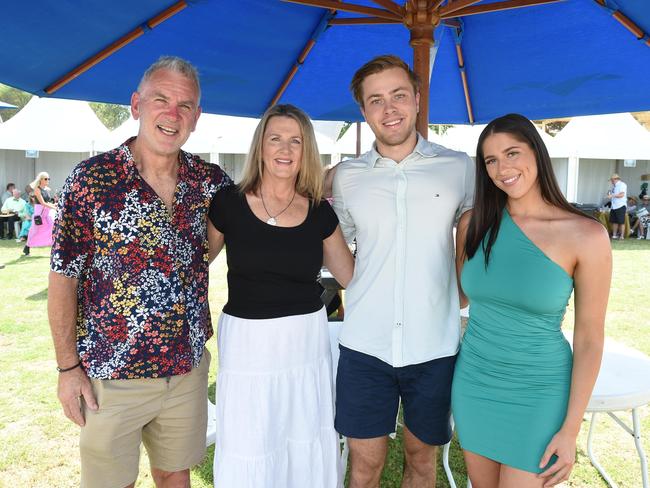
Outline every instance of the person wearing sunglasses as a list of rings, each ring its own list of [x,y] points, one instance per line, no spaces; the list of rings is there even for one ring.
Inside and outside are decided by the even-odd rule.
[[[40,172],[34,181],[29,184],[33,191],[36,201],[36,203],[41,205],[45,208],[54,210],[56,209],[49,185],[50,183],[50,175],[46,172]],[[23,254],[28,257],[30,253],[30,246],[26,244],[23,249]]]

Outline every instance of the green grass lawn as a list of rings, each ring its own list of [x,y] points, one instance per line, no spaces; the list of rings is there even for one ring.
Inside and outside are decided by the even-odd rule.
[[[79,467],[78,454],[78,428],[64,417],[56,397],[57,376],[46,313],[48,258],[50,249],[33,249],[31,257],[22,257],[20,244],[8,241],[0,241],[0,262],[6,265],[0,272],[0,444],[0,487],[22,488],[33,487],[51,487],[62,488],[78,486]],[[614,242],[614,273],[607,319],[607,336],[650,354],[650,241]],[[641,487],[639,463],[632,438],[609,419],[601,416],[596,433],[595,450],[604,465],[621,488]],[[579,441],[577,463],[570,481],[563,486],[576,487],[606,487],[605,483],[591,466],[586,455],[586,438],[588,423],[584,423]],[[210,301],[215,320],[226,298],[225,258],[221,255],[211,267]],[[399,488],[403,463],[400,449],[401,437],[399,432],[397,438],[392,442],[382,485],[386,488]],[[193,487],[212,487],[212,449],[209,449],[203,464],[192,470]],[[452,467],[459,487],[465,487],[465,472],[458,444],[454,442],[452,449]],[[645,449],[650,453],[650,408],[641,410]],[[142,453],[139,487],[152,487],[153,483],[148,473],[146,454]],[[211,374],[210,395],[214,398],[214,379],[218,362],[215,340],[210,340],[209,347],[215,359]],[[445,476],[440,469],[438,487],[448,487]],[[566,328],[572,328],[573,317],[570,311],[566,318]]]

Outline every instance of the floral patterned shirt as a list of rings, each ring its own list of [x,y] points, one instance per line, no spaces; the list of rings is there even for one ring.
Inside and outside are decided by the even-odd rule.
[[[199,363],[206,342],[213,333],[208,302],[208,267],[207,214],[212,198],[218,189],[233,183],[220,168],[181,150],[180,163],[171,216],[163,202],[140,175],[128,146],[131,139],[118,148],[81,162],[67,179],[59,202],[51,258],[51,270],[78,280],[77,350],[89,377],[104,379],[121,379],[163,377],[188,373]]]

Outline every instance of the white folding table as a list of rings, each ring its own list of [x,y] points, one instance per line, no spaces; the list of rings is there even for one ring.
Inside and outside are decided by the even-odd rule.
[[[642,487],[649,488],[647,460],[642,444],[639,408],[650,403],[650,358],[643,353],[607,338],[605,345],[602,364],[593,393],[586,411],[591,414],[591,419],[587,443],[587,450],[590,461],[612,488],[618,488],[616,484],[598,461],[592,449],[592,445],[595,421],[598,413],[606,413],[622,428],[632,436],[640,459]],[[631,411],[632,419],[632,427],[628,426],[619,416],[621,411]]]

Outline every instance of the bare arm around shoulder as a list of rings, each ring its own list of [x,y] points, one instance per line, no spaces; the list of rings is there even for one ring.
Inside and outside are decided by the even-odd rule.
[[[459,220],[456,231],[456,265],[457,283],[459,296],[460,308],[465,308],[469,302],[462,289],[461,282],[461,274],[466,257],[465,252],[465,247],[467,231],[471,217],[472,211],[470,210],[463,213]]]
[[[222,249],[224,245],[224,234],[217,229],[208,218],[207,226],[209,249],[209,263],[212,263],[218,255]]]
[[[339,224],[342,234],[347,242],[352,243],[356,235],[356,227],[354,221],[345,204],[346,200],[343,191],[343,180],[345,176],[345,172],[341,167],[337,165],[333,178],[332,185],[332,195],[333,199],[332,206],[339,220]]]
[[[347,287],[352,278],[354,269],[354,260],[350,251],[344,239],[340,226],[337,225],[335,231],[327,238],[323,242],[323,250],[324,264],[332,274],[339,284],[345,288]]]
[[[77,294],[78,280],[50,271],[49,277],[48,300],[48,315],[58,367],[67,368],[76,365],[79,361],[76,344]],[[59,373],[58,384],[58,397],[66,416],[78,425],[83,426],[85,422],[80,406],[81,396],[90,409],[97,410],[97,405],[89,378],[80,366],[69,371]]]
[[[331,198],[333,191],[333,180],[336,173],[336,166],[331,166],[331,165],[324,170],[323,185],[323,198]]]
[[[576,439],[578,435],[582,419],[592,393],[599,371],[603,352],[605,319],[611,281],[612,265],[611,249],[608,236],[604,227],[597,222],[585,219],[576,230],[576,263],[574,274],[575,321],[573,340],[573,365],[569,401],[566,417],[560,431],[553,437],[539,465],[543,467],[554,453],[559,459],[539,477],[547,478],[544,487],[552,486],[568,479],[575,459]],[[580,245],[580,243],[589,242],[588,246]]]

